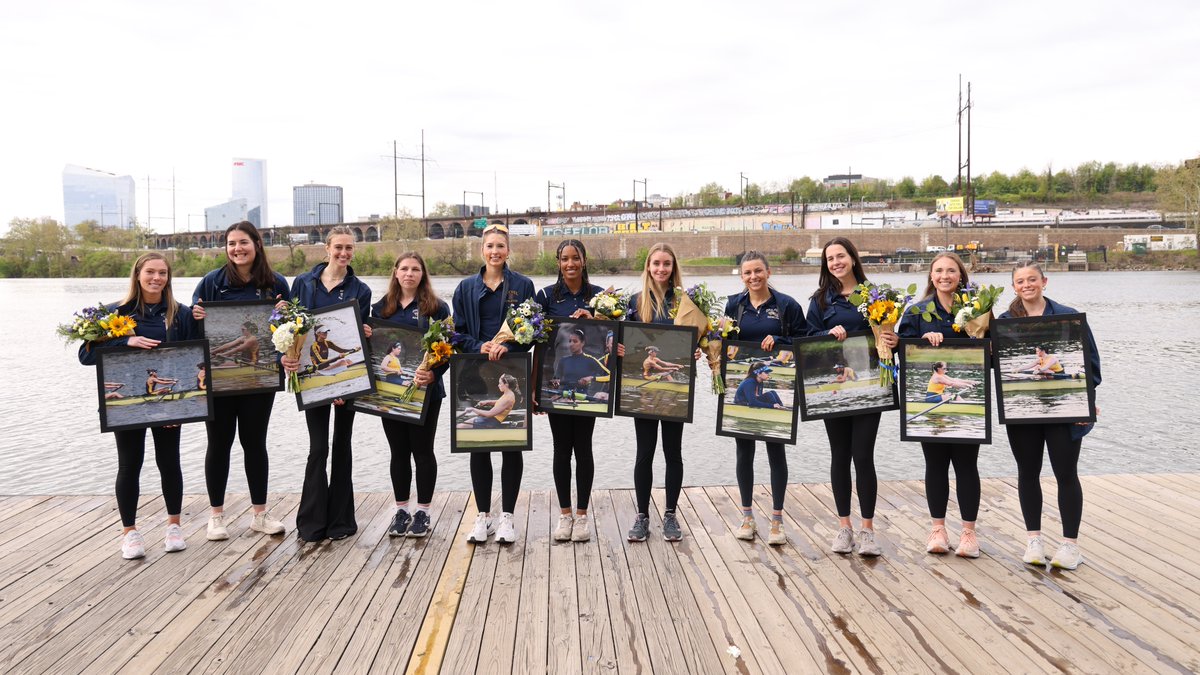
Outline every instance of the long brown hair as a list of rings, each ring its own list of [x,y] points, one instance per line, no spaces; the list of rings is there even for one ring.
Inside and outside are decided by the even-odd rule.
[[[827,306],[829,297],[836,288],[838,296],[842,291],[841,282],[835,277],[829,269],[826,255],[829,248],[834,245],[841,245],[852,259],[852,270],[856,281],[860,284],[865,283],[867,279],[857,248],[848,238],[837,236],[825,243],[822,249],[821,264],[818,287],[810,298],[816,299],[819,309],[823,311]]]
[[[514,376],[505,372],[499,378],[509,389],[513,393],[515,398],[514,407],[523,401],[518,379]]]
[[[644,322],[652,322],[655,316],[666,313],[669,308],[665,308],[666,294],[675,288],[682,287],[682,278],[676,254],[670,245],[660,242],[651,246],[647,255],[641,277],[642,291],[639,296],[637,310],[640,320]],[[657,287],[649,272],[651,257],[658,252],[665,252],[670,255],[673,263],[671,277],[665,290],[660,291]]]
[[[255,251],[255,258],[251,265],[249,279],[243,279],[233,262],[228,259],[224,269],[227,279],[240,281],[250,284],[253,288],[265,291],[274,290],[275,280],[274,273],[266,257],[262,238],[256,227],[250,221],[240,221],[229,226],[224,233],[227,242],[230,232],[237,231],[245,233],[252,241]]]
[[[1023,317],[1027,316],[1027,312],[1020,294],[1010,303],[1008,310],[1011,317]],[[1015,276],[1016,271],[1025,268],[1034,268],[1039,272],[1039,276],[1044,279],[1045,274],[1040,264],[1032,260],[1019,261],[1014,267],[1010,279]]]
[[[969,283],[967,270],[962,260],[956,253],[947,251],[937,254],[930,263],[929,269],[931,274],[933,266],[939,260],[943,258],[948,258],[954,261],[958,267],[960,272],[960,279],[959,284],[960,288],[967,285]],[[936,289],[932,281],[931,276],[927,275],[927,285],[925,289],[923,297],[927,298],[935,295]]]
[[[144,314],[146,307],[139,280],[139,276],[145,264],[152,260],[161,260],[167,265],[167,282],[162,293],[162,302],[166,305],[165,327],[169,334],[178,313],[178,305],[174,299],[172,290],[173,280],[173,270],[170,262],[163,254],[156,252],[147,252],[138,257],[131,269],[130,286],[126,296],[121,302],[122,306],[133,303],[137,313]]]
[[[395,261],[383,305],[383,314],[385,318],[393,315],[399,310],[402,290],[400,283],[396,277],[396,271],[402,262],[409,259],[416,260],[421,267],[422,274],[416,290],[416,294],[420,315],[430,317],[436,314],[440,306],[439,300],[432,286],[429,273],[424,260],[420,254],[414,251],[401,253]]]

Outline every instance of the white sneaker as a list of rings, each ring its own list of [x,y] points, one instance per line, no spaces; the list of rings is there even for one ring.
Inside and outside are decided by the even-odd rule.
[[[1032,565],[1045,565],[1045,555],[1043,542],[1040,536],[1028,538],[1027,547],[1022,559],[1024,563]]]
[[[485,543],[488,537],[495,532],[495,524],[489,513],[479,513],[472,529],[468,536],[468,542],[473,543]]]
[[[187,546],[181,526],[177,524],[169,524],[166,529],[165,536],[165,552],[174,552],[184,550]]]
[[[223,514],[212,514],[207,527],[206,539],[210,541],[220,541],[229,539],[229,534],[223,521]]]
[[[268,512],[264,511],[255,514],[251,524],[251,529],[258,532],[270,535],[282,534],[285,530],[283,523],[272,518]]]
[[[512,513],[502,512],[496,530],[496,541],[500,543],[512,543],[516,541],[516,534]]]
[[[575,516],[571,536],[571,540],[575,542],[585,542],[590,540],[590,534],[589,519],[587,515]]]
[[[142,536],[138,530],[132,530],[124,535],[122,543],[122,555],[124,559],[129,560],[136,559],[144,557],[145,553],[144,541]]]
[[[1054,567],[1069,570],[1075,570],[1079,565],[1083,563],[1083,558],[1079,548],[1076,543],[1064,541],[1050,562],[1050,565]]]
[[[573,518],[571,514],[561,514],[556,528],[553,535],[555,541],[567,541],[571,539],[573,530]]]

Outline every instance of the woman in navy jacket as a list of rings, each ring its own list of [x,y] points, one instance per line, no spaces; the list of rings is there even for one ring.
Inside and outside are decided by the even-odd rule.
[[[131,316],[137,324],[133,335],[101,342],[87,342],[80,347],[78,357],[83,365],[96,365],[98,348],[153,349],[161,343],[189,340],[198,337],[198,330],[188,307],[175,301],[172,291],[172,272],[168,261],[161,253],[152,252],[141,255],[132,267],[129,291],[122,302],[106,306],[124,316]],[[145,429],[113,431],[118,453],[118,468],[115,486],[116,498],[123,529],[122,554],[125,559],[142,558],[145,552],[144,541],[136,526],[136,513],[140,492],[140,475],[145,453]],[[168,520],[165,536],[165,551],[170,552],[186,549],[186,544],[180,522],[183,492],[183,482],[180,461],[180,426],[172,425],[151,428]]]
[[[284,533],[284,524],[267,514],[268,471],[267,432],[275,398],[274,392],[213,397],[214,418],[206,426],[208,442],[205,458],[205,476],[211,511],[206,535],[208,540],[226,540],[229,536],[223,516],[223,508],[230,466],[230,455],[235,433],[241,440],[246,475],[254,514],[250,529],[267,534]],[[204,302],[225,301],[248,301],[270,299],[285,301],[291,296],[284,276],[273,271],[266,257],[260,232],[248,220],[230,225],[225,232],[227,265],[208,273],[198,284],[193,295],[192,316],[199,321],[205,318]],[[269,346],[259,348],[263,354],[271,354]]]
[[[1040,482],[1044,447],[1049,455],[1058,490],[1058,504],[1063,526],[1063,542],[1050,562],[1051,566],[1074,570],[1083,560],[1077,541],[1083,506],[1083,496],[1078,474],[1078,463],[1082,439],[1092,428],[1092,424],[1005,424],[1011,448],[1018,467],[1018,495],[1028,535],[1024,563],[1035,565],[1045,565],[1044,546],[1041,537],[1042,492]],[[1076,313],[1075,309],[1060,304],[1044,296],[1047,278],[1038,264],[1031,261],[1017,264],[1012,273],[1013,288],[1017,296],[1006,311],[998,318],[1059,315]],[[1101,383],[1100,358],[1089,327],[1084,337],[1086,357],[1095,387]]]
[[[596,418],[563,415],[550,412],[548,417],[553,439],[553,475],[560,508],[560,518],[553,535],[556,541],[589,541],[590,533],[587,514],[594,471],[592,441]],[[588,282],[586,249],[581,241],[567,239],[557,246],[558,276],[557,282],[537,292],[536,300],[550,316],[558,318],[592,318],[588,301],[604,289]],[[571,460],[573,454],[576,462],[577,505],[574,519],[572,515],[571,490]]]
[[[932,525],[927,541],[927,552],[939,554],[950,551],[945,524],[946,509],[949,497],[949,467],[953,463],[956,479],[956,492],[963,522],[963,528],[955,555],[972,558],[979,557],[979,547],[975,529],[980,501],[980,482],[977,464],[979,444],[953,444],[921,442],[926,463],[925,484]],[[962,261],[955,253],[945,252],[937,255],[931,262],[927,286],[923,298],[916,304],[922,308],[934,301],[932,320],[927,322],[920,314],[909,312],[900,320],[897,332],[902,338],[922,338],[934,346],[940,345],[945,338],[959,338],[964,336],[953,331],[953,317],[951,310],[954,294],[968,283],[968,274]]]
[[[497,360],[509,350],[527,351],[529,347],[512,342],[502,344],[491,341],[503,324],[509,310],[535,295],[534,285],[530,279],[509,269],[506,262],[510,254],[508,229],[503,225],[493,224],[484,229],[482,236],[483,257],[485,264],[477,275],[464,279],[455,290],[452,303],[457,332],[464,333],[463,352],[487,354],[491,360]],[[523,454],[518,451],[503,451],[501,472],[502,510],[498,519],[494,521],[490,514],[493,476],[490,452],[471,453],[470,469],[474,494],[479,513],[467,540],[473,543],[484,543],[489,535],[495,533],[497,542],[512,543],[516,538],[513,512],[518,497],[523,470]]]
[[[345,538],[358,532],[354,512],[352,474],[352,438],[354,410],[339,398],[333,405],[332,457],[330,457],[329,422],[331,406],[325,405],[305,410],[310,446],[296,524],[299,537],[306,542]],[[292,296],[308,309],[314,310],[348,301],[356,302],[363,320],[369,315],[371,291],[367,285],[356,277],[350,265],[354,251],[354,235],[346,226],[336,226],[327,233],[325,246],[329,260],[296,277],[292,285]],[[285,370],[296,371],[300,362],[284,356],[282,360]],[[364,324],[363,331],[369,337],[371,328]],[[326,460],[330,461],[330,471],[326,472]]]
[[[746,290],[729,298],[724,311],[725,316],[735,320],[739,329],[736,335],[739,341],[758,342],[763,350],[772,351],[780,345],[790,345],[793,337],[803,337],[806,332],[802,308],[792,297],[777,291],[769,285],[770,269],[767,257],[756,251],[749,251],[743,255],[739,270]],[[735,534],[738,539],[753,540],[757,531],[752,509],[753,500],[755,440],[737,438],[736,443],[736,473],[740,492],[743,520]],[[788,475],[787,461],[783,442],[765,442],[771,476],[773,507],[767,543],[781,546],[787,540],[782,528],[782,513]]]
[[[444,392],[442,377],[449,366],[446,362],[433,370],[419,369],[414,374],[415,384],[426,387],[427,410],[425,422],[420,425],[381,417],[382,425],[391,450],[390,471],[396,509],[388,534],[392,536],[425,537],[431,529],[430,509],[437,478],[437,461],[433,449]],[[448,304],[438,298],[434,290],[423,258],[417,252],[405,252],[396,259],[386,295],[371,307],[371,315],[376,318],[417,328],[423,332],[427,330],[431,320],[440,321],[450,316]],[[416,466],[417,507],[409,509],[410,489],[413,473],[411,461]]]
[[[873,519],[877,496],[877,480],[873,456],[881,414],[879,412],[824,419],[831,449],[831,482],[839,524],[831,549],[838,553],[851,553],[856,545],[851,520],[851,462],[854,466],[862,522],[857,541],[858,553],[863,556],[877,556],[882,552],[875,540]],[[807,315],[809,335],[831,335],[841,342],[849,332],[870,330],[869,322],[848,299],[857,285],[866,282],[867,278],[854,243],[843,237],[835,237],[824,245],[818,287],[811,297]],[[879,339],[889,347],[895,348],[899,337],[893,332],[887,332]]]

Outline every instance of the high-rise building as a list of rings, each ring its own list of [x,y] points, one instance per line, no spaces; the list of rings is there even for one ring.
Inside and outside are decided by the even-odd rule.
[[[248,209],[247,200],[243,198],[237,198],[216,206],[205,208],[205,229],[209,231],[222,231],[231,225],[248,219]]]
[[[132,228],[136,223],[135,200],[135,183],[131,175],[119,176],[112,173],[74,165],[66,165],[63,171],[64,223],[70,226],[89,220],[106,227]]]
[[[338,224],[344,222],[343,209],[343,188],[338,186],[311,184],[293,187],[293,225],[325,225]]]
[[[267,211],[267,193],[266,160],[243,158],[233,158],[232,189],[232,199],[246,199],[247,210],[246,219],[260,229],[270,226]]]

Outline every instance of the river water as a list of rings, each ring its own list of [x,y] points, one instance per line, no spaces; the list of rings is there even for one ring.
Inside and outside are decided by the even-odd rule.
[[[1103,385],[1098,389],[1099,425],[1084,441],[1080,464],[1081,473],[1200,471],[1200,409],[1192,381],[1200,377],[1200,343],[1195,328],[1200,317],[1200,274],[1192,272],[1102,272],[1053,274],[1046,295],[1086,312],[1102,356]],[[103,493],[111,492],[118,462],[112,437],[99,432],[95,371],[77,363],[75,348],[64,347],[54,334],[54,326],[85,305],[120,300],[129,284],[126,279],[0,280],[0,314],[11,329],[20,329],[0,355],[0,495]],[[716,402],[705,367],[700,369],[694,420],[684,431],[685,485],[736,484],[734,439],[714,436]],[[291,395],[278,394],[269,432],[271,490],[300,491],[308,447],[305,422]],[[596,488],[630,487],[636,446],[630,418],[599,419],[596,429]],[[389,491],[388,450],[379,419],[362,413],[356,416],[354,440],[354,483],[357,490]],[[899,417],[896,411],[884,413],[874,458],[881,479],[921,479],[924,466],[919,444],[899,442]],[[787,449],[792,482],[829,481],[829,447],[822,422],[800,424],[797,443]],[[550,431],[545,416],[535,417],[535,450],[526,454],[523,488],[552,489]],[[181,452],[186,492],[204,493],[205,430],[203,424],[184,425]],[[449,454],[449,432],[443,411],[436,445],[440,490],[469,490],[468,457]],[[992,444],[981,447],[979,465],[984,476],[1015,476],[1015,467],[1003,429],[993,421]],[[815,287],[816,275],[774,277],[778,290],[806,300]],[[239,447],[235,444],[229,491],[244,492],[246,488]],[[742,284],[732,275],[706,279],[719,294],[738,292]],[[144,463],[142,491],[157,492],[158,476],[151,454]],[[633,276],[593,279],[593,283],[632,288],[639,282]],[[906,285],[924,280],[920,274],[879,276],[874,280]],[[443,299],[451,297],[457,278],[436,278],[435,287]],[[176,279],[176,295],[189,300],[197,279]],[[765,453],[760,451],[755,472],[759,483],[769,479]],[[386,287],[386,277],[366,279],[378,298]],[[1008,285],[1008,275],[980,275],[977,281]],[[663,466],[660,452],[654,472],[656,484],[662,484]],[[554,280],[543,277],[533,279],[539,288]],[[1000,300],[1004,307],[1014,297],[1010,289]]]

